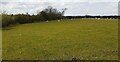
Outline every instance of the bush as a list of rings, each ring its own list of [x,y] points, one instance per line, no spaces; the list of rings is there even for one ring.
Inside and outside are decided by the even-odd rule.
[[[16,24],[20,24],[29,23],[38,22],[50,20],[54,20],[63,18],[64,9],[62,12],[60,12],[56,9],[52,7],[49,6],[49,7],[40,12],[36,15],[29,15],[28,13],[24,14],[23,14],[9,15],[5,13],[1,14],[2,16],[2,27],[3,27]]]
[[[49,7],[45,9],[37,14],[40,18],[41,17],[42,20],[46,21],[47,20],[51,20],[62,19],[63,17],[63,15],[66,9],[65,7],[65,10],[64,10],[61,12],[54,8],[50,6]]]
[[[8,26],[16,23],[14,17],[14,16],[9,15],[5,14],[2,14],[2,26],[5,27],[3,26]]]

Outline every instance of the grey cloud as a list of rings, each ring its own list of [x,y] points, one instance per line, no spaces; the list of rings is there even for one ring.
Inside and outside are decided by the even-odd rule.
[[[69,1],[59,0],[61,1],[55,0],[44,0],[46,1],[38,2],[4,2],[0,3],[4,8],[2,9],[5,10],[6,10],[10,13],[24,13],[28,12],[32,14],[37,12],[38,10],[40,11],[47,7],[48,6],[52,6],[60,10],[63,8],[68,8],[68,9],[65,14],[66,15],[80,15],[91,14],[95,15],[93,14],[101,14],[99,15],[108,14],[117,14],[117,8],[118,10],[117,5],[117,3],[115,2],[96,2],[92,3],[86,2],[81,2],[78,0],[74,0],[77,1],[79,2],[72,2],[73,0],[70,0],[70,3]],[[30,0],[32,1],[34,0]]]

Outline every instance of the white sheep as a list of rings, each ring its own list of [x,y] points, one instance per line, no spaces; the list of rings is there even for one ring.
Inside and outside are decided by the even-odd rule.
[[[45,22],[50,22],[48,20]]]
[[[100,18],[97,19],[100,20]]]
[[[94,19],[99,19],[97,18],[96,18]]]
[[[60,22],[60,20],[57,21]]]
[[[72,18],[71,20],[73,20]]]

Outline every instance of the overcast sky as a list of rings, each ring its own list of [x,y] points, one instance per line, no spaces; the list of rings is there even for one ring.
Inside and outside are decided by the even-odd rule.
[[[40,11],[49,6],[51,6],[58,9],[59,11],[64,8],[67,8],[67,10],[65,14],[67,17],[68,15],[71,16],[84,15],[88,14],[89,15],[118,15],[118,3],[120,0],[110,0],[112,1],[108,0],[1,0],[0,3],[0,11],[7,11],[7,13],[17,14],[18,13],[24,13],[28,12],[30,14],[36,14],[38,10],[39,11]]]

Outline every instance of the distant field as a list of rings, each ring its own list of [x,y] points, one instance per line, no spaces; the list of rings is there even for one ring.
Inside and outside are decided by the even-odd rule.
[[[117,60],[118,58],[118,20],[112,19],[99,19],[101,20],[95,19],[76,19],[72,20],[68,19],[66,19],[59,22],[56,21],[58,20],[47,22],[34,23],[17,25],[16,26],[4,28],[2,31],[3,38],[2,38],[3,45],[2,43],[3,49],[3,59],[8,60],[23,60],[21,59],[30,60],[52,60],[61,59],[65,60],[66,59],[71,60],[72,58],[76,58],[82,60]]]

